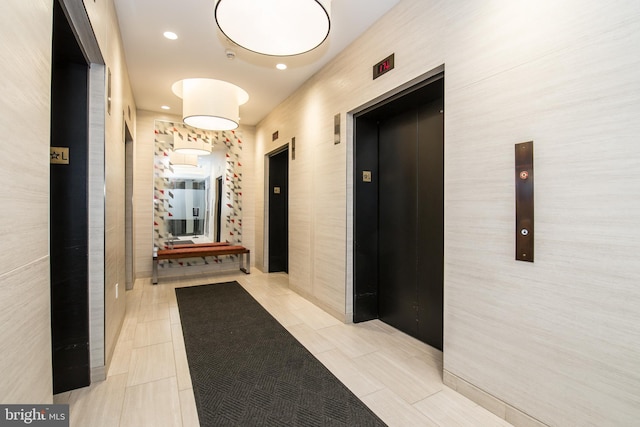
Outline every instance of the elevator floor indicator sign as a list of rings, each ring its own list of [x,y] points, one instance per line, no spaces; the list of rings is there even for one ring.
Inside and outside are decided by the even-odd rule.
[[[69,147],[50,147],[50,164],[69,164]]]

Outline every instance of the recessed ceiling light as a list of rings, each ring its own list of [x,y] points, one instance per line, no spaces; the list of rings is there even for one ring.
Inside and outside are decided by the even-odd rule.
[[[280,63],[276,65],[276,68],[280,70],[284,70],[287,69],[287,65],[283,63]]]
[[[166,105],[164,105],[160,107],[162,108],[160,109],[166,110],[170,110],[170,107]]]
[[[171,40],[176,40],[178,37],[176,33],[169,31],[167,31],[163,33],[164,37]]]

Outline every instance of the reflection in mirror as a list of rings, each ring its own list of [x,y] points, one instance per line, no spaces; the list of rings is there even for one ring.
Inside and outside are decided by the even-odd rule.
[[[209,186],[209,179],[191,179],[179,177],[181,178],[169,179],[167,187],[173,194],[173,201],[168,210],[169,216],[166,220],[167,224],[168,233],[175,237],[193,236],[195,239],[209,234],[208,232],[210,219],[214,221],[214,227],[219,227],[220,218],[214,215],[210,218],[207,214],[210,208],[207,206]]]
[[[237,245],[241,245],[242,229],[241,185],[242,177],[240,158],[242,143],[238,130],[217,132],[200,130],[183,124],[157,120],[155,124],[154,189],[154,246],[161,249],[173,247],[181,244],[225,241]],[[194,141],[210,149],[211,154],[198,156],[175,153],[173,149],[175,139],[183,141]],[[215,262],[224,262],[223,258]]]

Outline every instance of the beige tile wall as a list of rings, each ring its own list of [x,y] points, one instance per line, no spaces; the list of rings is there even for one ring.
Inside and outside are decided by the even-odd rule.
[[[634,259],[640,245],[637,223],[640,145],[636,142],[640,129],[640,80],[637,73],[640,63],[640,4],[628,1],[515,2],[504,0],[483,2],[404,0],[329,65],[258,124],[256,134],[256,263],[265,265],[264,246],[269,231],[264,229],[264,155],[295,136],[297,158],[290,165],[290,285],[338,316],[350,319],[351,280],[345,277],[351,260],[345,219],[353,199],[349,185],[352,146],[351,117],[347,117],[340,146],[333,146],[332,121],[336,113],[344,114],[440,65],[445,64],[445,369],[476,388],[550,425],[632,425],[640,416],[640,310],[640,264]],[[536,173],[536,261],[532,264],[514,261],[514,144],[533,139]],[[372,82],[371,66],[395,51],[395,69]],[[273,144],[270,135],[278,129],[281,138]]]
[[[50,332],[49,221],[49,166],[52,2],[41,0],[7,0],[3,4],[0,16],[0,72],[2,76],[0,104],[0,114],[2,165],[0,169],[0,198],[3,202],[0,211],[0,354],[0,403],[52,403],[51,341]]]
[[[175,116],[163,115],[141,110],[137,112],[135,143],[134,198],[134,215],[136,224],[134,240],[135,244],[134,251],[136,278],[151,277],[152,272],[153,234],[153,212],[154,146],[154,123],[156,119],[170,120]]]
[[[13,185],[3,187],[7,193],[1,195],[7,206],[0,215],[0,249],[2,260],[0,301],[8,306],[2,312],[11,317],[2,322],[3,372],[10,372],[0,390],[9,394],[0,398],[1,402],[47,402],[51,400],[51,363],[49,277],[49,172],[50,84],[52,2],[31,0],[27,2],[10,0],[2,17],[3,39],[1,68],[4,78],[2,113],[1,117],[5,137],[2,142],[2,150],[7,160],[0,171],[2,181]],[[106,170],[114,177],[120,176],[123,166],[119,153],[122,142],[123,106],[133,105],[112,1],[88,2],[91,19],[105,61],[112,71],[113,85],[113,107],[112,116],[100,118],[100,104],[104,104],[104,78],[100,79],[100,66],[93,66],[91,77],[92,106],[90,176],[90,220],[91,366],[93,372],[104,372],[115,343],[124,312],[124,299],[117,301],[114,295],[115,288],[107,285],[114,281],[122,281],[119,269],[123,262],[118,241],[124,241],[124,233],[117,207],[106,215],[107,228],[115,239],[106,243],[106,253],[100,250],[100,240],[104,233],[104,204],[99,197],[105,190],[104,156],[106,152]],[[108,178],[106,184],[107,196],[118,200],[122,181]],[[78,10],[75,4],[67,6]]]

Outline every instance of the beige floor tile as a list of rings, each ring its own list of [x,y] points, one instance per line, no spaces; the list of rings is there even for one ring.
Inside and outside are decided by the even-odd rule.
[[[123,374],[110,377],[105,381],[95,383],[88,387],[72,391],[69,401],[70,421],[70,427],[83,427],[87,426],[96,427],[118,427],[124,399],[127,374]]]
[[[109,369],[108,376],[112,376],[127,373],[129,369],[132,350],[133,350],[133,340],[123,341],[119,340],[116,346],[114,351],[112,360]]]
[[[383,350],[390,352],[399,356],[403,354],[408,357],[413,356],[419,356],[431,361],[431,364],[442,371],[442,352],[421,342],[414,338],[395,329],[391,326],[379,320],[367,321],[356,325],[359,332],[363,334],[370,334],[370,339],[374,340]]]
[[[151,382],[130,387],[127,387],[124,398],[124,403],[120,423],[120,427],[173,427],[182,425],[182,419],[180,398],[175,378],[167,378],[160,380]]]
[[[71,392],[69,391],[70,392],[66,392],[53,395],[53,403],[56,404],[69,404],[69,401]]]
[[[127,301],[127,310],[134,309],[140,303],[142,296],[142,290],[145,285],[142,281],[137,281],[133,289],[126,291]]]
[[[172,331],[174,354],[176,366],[176,372],[179,390],[191,389],[192,385],[187,356],[183,337],[182,326],[179,324],[172,324]]]
[[[380,390],[384,388],[383,384],[370,375],[367,375],[358,370],[353,360],[344,355],[338,348],[315,355],[343,384],[345,384],[356,396],[360,397]]]
[[[510,406],[507,406],[506,411],[506,419],[508,424],[504,425],[514,425],[520,427],[545,427],[547,425],[514,408]]]
[[[169,319],[160,319],[162,320],[157,320],[139,323],[136,327],[133,346],[137,348],[160,343],[169,342],[172,340],[171,333],[171,324]]]
[[[192,389],[186,389],[179,392],[181,407],[183,427],[200,427],[197,409]]]
[[[510,426],[510,424],[456,392],[445,386],[442,390],[412,405],[430,419],[442,426],[461,427],[492,426]]]
[[[291,326],[296,325],[303,323],[302,319],[292,312],[282,307],[274,301],[270,301],[265,303],[265,309],[282,325],[286,328]]]
[[[439,426],[401,398],[386,388],[362,397],[361,400],[368,406],[390,427],[439,427]]]
[[[335,326],[319,329],[318,333],[331,342],[347,356],[353,358],[377,351],[377,347],[373,344],[355,333],[353,325],[347,325],[341,324]]]
[[[313,354],[316,354],[330,350],[335,348],[335,345],[304,323],[297,324],[287,327],[288,331],[308,350]]]
[[[439,391],[443,388],[442,366],[434,366],[433,361],[429,358],[423,355],[407,358],[397,362],[402,364],[406,370],[432,384],[436,384]]]
[[[479,389],[473,385],[459,378],[456,382],[456,391],[495,414],[502,419],[506,419],[506,404],[493,396]]]
[[[241,278],[237,281],[242,285],[248,288],[252,288],[252,285],[257,285],[253,289],[259,289],[268,292],[268,295],[275,296],[288,294],[292,293],[288,286],[288,282],[285,274],[284,276],[270,275],[264,275],[260,278],[245,278]]]
[[[412,404],[440,390],[444,387],[435,370],[431,367],[431,372],[422,368],[425,366],[411,366],[406,363],[406,360],[395,360],[382,352],[375,352],[359,357],[354,360],[356,367],[364,373],[375,378],[408,403]]]
[[[412,348],[415,352],[428,354],[441,365],[442,363],[443,355],[442,351],[430,346],[427,344],[422,342],[417,339],[406,334],[398,330],[394,330],[393,335],[399,342],[403,342],[406,347]],[[406,350],[410,352],[412,350]],[[381,323],[383,322],[377,321]]]
[[[279,306],[292,312],[303,310],[318,310],[318,308],[311,303],[294,292],[284,294],[275,296],[274,297],[277,301]]]
[[[311,306],[295,310],[294,313],[306,324],[313,329],[317,330],[342,324],[339,320],[310,303],[307,303]]]
[[[175,291],[175,287],[172,287],[168,297],[168,303],[170,308],[174,308],[177,307],[177,299]]]
[[[171,304],[169,307],[170,317],[171,324],[180,323],[180,319],[179,310],[177,306],[171,306]]]
[[[138,322],[138,318],[132,313],[126,312],[125,316],[118,340],[119,341],[132,341],[135,337],[135,333]]]
[[[173,287],[169,286],[161,285],[147,285],[143,287],[142,294],[142,301],[146,304],[152,304],[169,303],[170,297],[170,293],[173,292]]]
[[[397,345],[392,334],[384,324],[380,322],[371,321],[366,322],[349,325],[353,334],[356,335],[365,341],[373,345],[378,350],[386,348],[393,348],[399,352],[402,348]],[[411,353],[403,352],[405,357],[409,357]]]
[[[140,348],[134,348],[132,352],[129,370],[127,386],[131,386],[167,378],[176,375],[175,360],[172,342],[169,342]]]
[[[145,305],[143,300],[140,312],[140,315],[138,319],[139,322],[147,322],[157,320],[170,319],[169,307],[167,302],[157,304],[153,304]]]

